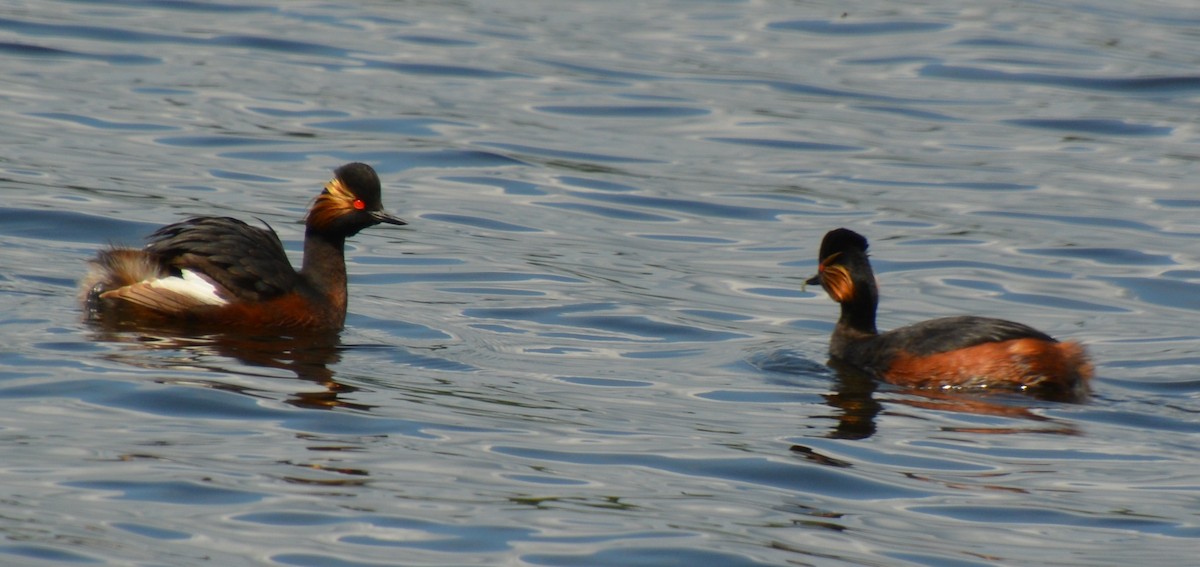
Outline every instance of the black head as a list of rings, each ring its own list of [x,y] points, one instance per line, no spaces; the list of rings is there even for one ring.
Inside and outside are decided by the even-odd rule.
[[[335,170],[335,181],[340,181],[344,188],[348,189],[353,195],[364,202],[367,208],[381,209],[381,183],[378,176],[372,167],[363,163],[355,162],[341,166]]]
[[[822,241],[819,254],[818,274],[805,282],[811,285],[821,284],[834,300],[843,303],[858,295],[856,292],[865,288],[870,288],[873,297],[874,278],[866,252],[869,245],[867,239],[854,231],[844,228],[838,228],[827,233]]]
[[[369,165],[355,162],[344,165],[335,170],[335,177],[327,183],[310,210],[307,220],[309,230],[346,236],[352,236],[362,229],[381,223],[404,225],[405,221],[389,214],[383,209],[381,201],[381,185],[378,175]]]
[[[822,262],[835,253],[843,253],[853,250],[863,253],[867,251],[869,245],[867,239],[861,235],[849,229],[843,228],[838,228],[827,233],[823,239],[820,249],[819,257]]]

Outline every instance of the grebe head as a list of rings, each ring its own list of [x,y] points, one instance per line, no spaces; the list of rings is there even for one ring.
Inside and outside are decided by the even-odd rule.
[[[333,234],[345,237],[351,236],[363,229],[381,223],[404,225],[405,221],[389,214],[384,210],[381,201],[381,184],[376,172],[368,165],[356,162],[344,165],[335,170],[335,177],[327,183],[310,210],[306,222],[309,231]]]
[[[818,273],[805,282],[811,285],[820,284],[834,300],[840,303],[848,303],[860,292],[866,292],[874,296],[874,277],[867,255],[868,242],[865,237],[848,229],[840,228],[831,231],[826,234],[820,247]],[[873,301],[874,297],[864,298]]]

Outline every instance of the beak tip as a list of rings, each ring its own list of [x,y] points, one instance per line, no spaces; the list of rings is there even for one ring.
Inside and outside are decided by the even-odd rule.
[[[407,221],[391,215],[383,211],[378,211],[372,214],[374,218],[377,222],[395,225],[408,225]]]

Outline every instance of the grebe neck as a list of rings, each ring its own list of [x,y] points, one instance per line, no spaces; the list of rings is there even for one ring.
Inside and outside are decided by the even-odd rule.
[[[878,301],[878,295],[873,281],[858,287],[856,293],[847,301],[841,304],[841,313],[831,338],[830,347],[830,354],[836,357],[841,357],[850,343],[878,335],[876,324],[876,317]]]
[[[344,319],[347,305],[347,276],[344,249],[345,237],[332,235],[311,229],[306,230],[302,268],[299,273],[302,278],[311,285],[314,291],[329,300],[334,312]]]

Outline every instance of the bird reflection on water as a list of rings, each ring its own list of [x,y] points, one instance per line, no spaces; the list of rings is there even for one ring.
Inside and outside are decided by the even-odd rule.
[[[1031,411],[1028,396],[1002,392],[994,394],[966,393],[956,391],[944,392],[930,389],[889,387],[882,397],[886,402],[933,410],[1028,420],[1047,425],[1031,429],[1018,427],[949,426],[947,430],[966,432],[1000,434],[1033,432],[1074,435],[1078,433],[1074,427]],[[837,424],[827,437],[843,439],[865,439],[876,433],[876,418],[887,411],[877,391],[881,383],[870,375],[852,366],[831,359],[828,364],[835,372],[835,387],[833,392],[824,395],[827,404],[838,410]],[[1036,399],[1057,402],[1078,402],[1079,398],[1067,397],[1048,398],[1043,396]]]
[[[832,381],[830,392],[821,395],[826,403],[835,412],[814,417],[818,419],[830,419],[835,422],[824,437],[836,439],[864,440],[878,433],[880,416],[899,415],[896,406],[903,406],[955,413],[1008,418],[1037,423],[1036,427],[1019,427],[1010,424],[992,427],[977,424],[944,426],[944,430],[989,434],[1038,433],[1074,435],[1079,433],[1073,425],[1036,413],[1033,408],[1056,403],[1079,403],[1087,400],[1086,393],[1052,395],[1027,393],[939,390],[922,388],[908,388],[884,383],[866,372],[833,359],[821,364],[798,352],[784,348],[751,357],[749,362],[761,370],[786,377],[789,385],[798,377]],[[806,453],[806,448],[800,448],[800,453]]]
[[[262,337],[233,334],[214,334],[192,335],[141,330],[136,332],[96,324],[95,340],[130,345],[130,349],[111,355],[113,359],[135,366],[154,368],[203,370],[222,375],[231,373],[259,378],[282,378],[276,369],[292,374],[299,383],[284,401],[293,406],[308,409],[327,409],[342,408],[367,411],[376,406],[349,401],[346,397],[359,389],[338,381],[335,372],[330,367],[340,361],[343,346],[338,333],[321,333],[284,337]],[[201,381],[206,387],[262,398],[265,394],[255,388],[219,380]],[[173,352],[171,356],[164,358],[145,357],[145,351]],[[234,370],[221,362],[221,358],[233,359],[244,365]],[[255,368],[263,369],[262,373],[254,372]]]

